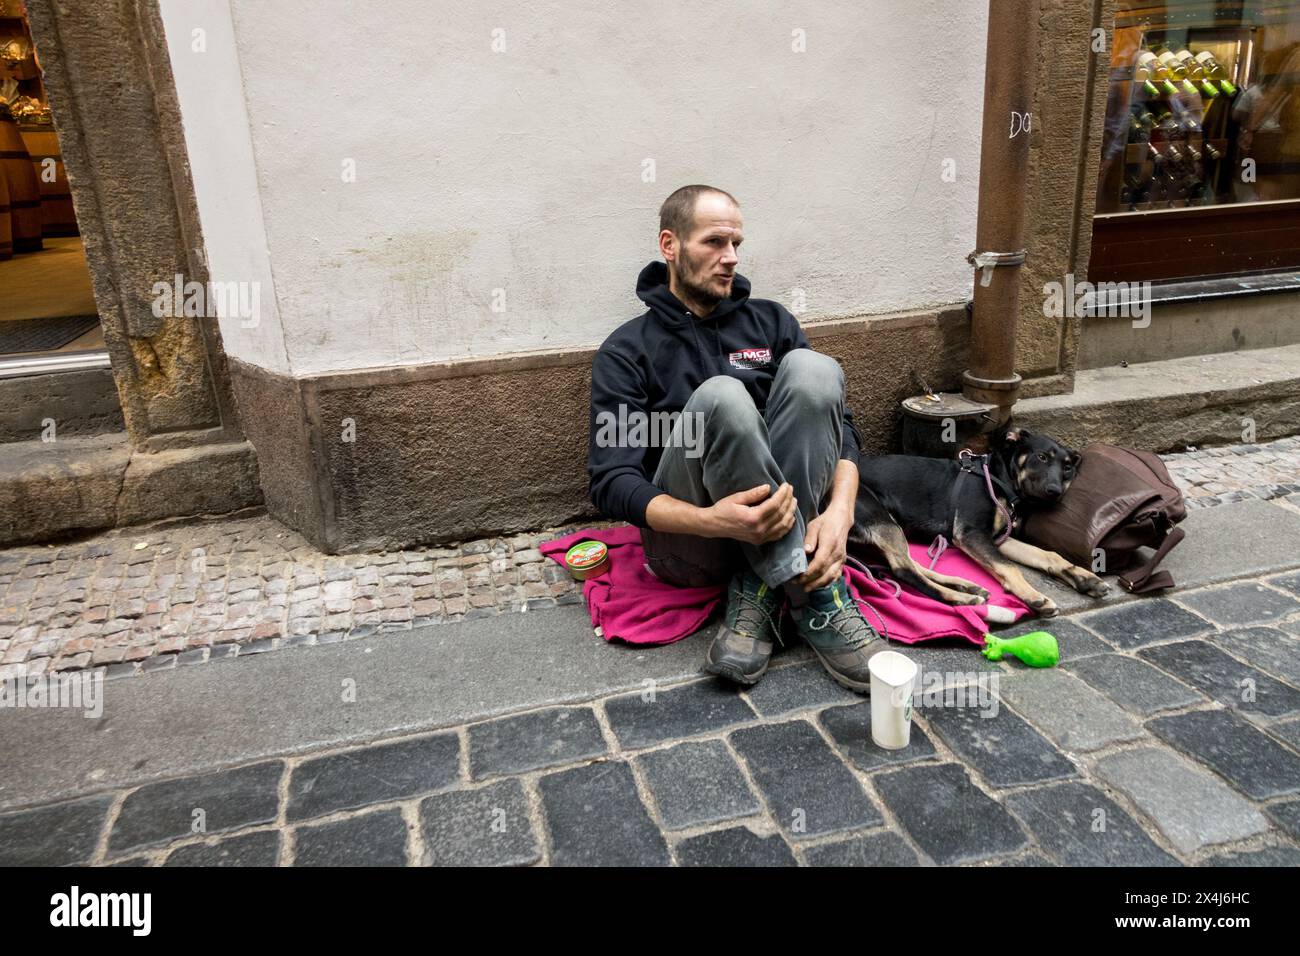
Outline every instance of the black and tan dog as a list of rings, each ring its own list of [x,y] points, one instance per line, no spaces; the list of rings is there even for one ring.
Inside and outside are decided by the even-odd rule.
[[[987,600],[988,592],[968,581],[934,572],[910,557],[907,539],[928,542],[942,535],[988,571],[1007,589],[1044,617],[1057,614],[1056,604],[1028,583],[1017,564],[1044,571],[1089,596],[1102,597],[1110,586],[1089,570],[1074,565],[1058,554],[1038,548],[1013,537],[1023,517],[1030,508],[1047,506],[1059,499],[1076,473],[1080,455],[1047,437],[1011,426],[992,435],[987,457],[964,456],[958,461],[910,456],[889,455],[862,460],[854,526],[848,543],[850,553],[869,563],[878,551],[896,579],[929,596],[953,604],[979,604]]]

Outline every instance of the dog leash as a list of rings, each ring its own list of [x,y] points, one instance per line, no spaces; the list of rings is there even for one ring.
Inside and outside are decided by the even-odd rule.
[[[851,555],[846,555],[844,563],[855,567],[875,583],[888,583],[894,585],[894,599],[898,598],[901,593],[901,587],[897,582],[887,579],[879,580],[866,565]],[[887,627],[878,611],[865,599],[851,598],[858,604],[870,610],[875,616],[880,625],[879,633],[886,641],[890,640]]]
[[[962,473],[974,473],[967,464],[978,459],[982,470],[986,489],[998,512],[1004,516],[1006,523],[1004,530],[994,539],[994,543],[1000,545],[1010,536],[1013,524],[1013,517],[1011,512],[997,497],[993,487],[993,479],[988,466],[989,454],[975,456],[969,449],[963,448],[959,453],[959,466]],[[940,555],[943,549],[939,550]]]

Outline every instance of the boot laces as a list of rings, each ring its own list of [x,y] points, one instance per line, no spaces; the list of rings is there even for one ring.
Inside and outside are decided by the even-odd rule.
[[[731,600],[740,600],[733,628],[736,632],[758,639],[762,632],[762,626],[765,622],[770,626],[778,641],[784,646],[780,636],[779,614],[774,616],[769,605],[745,592],[743,586],[732,591]]]
[[[880,638],[880,633],[857,610],[856,599],[852,604],[832,610],[813,612],[809,621],[810,630],[821,631],[831,626],[845,641],[851,650],[859,650],[872,641]]]

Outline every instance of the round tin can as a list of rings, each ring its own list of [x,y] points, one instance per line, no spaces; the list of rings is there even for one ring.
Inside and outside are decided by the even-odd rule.
[[[584,581],[607,570],[609,563],[607,546],[601,542],[587,539],[571,547],[565,554],[565,564],[575,580]]]

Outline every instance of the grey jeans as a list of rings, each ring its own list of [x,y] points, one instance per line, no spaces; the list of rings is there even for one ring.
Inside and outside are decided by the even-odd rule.
[[[698,506],[708,506],[729,495],[768,483],[773,493],[788,480],[799,506],[795,525],[782,539],[757,546],[736,541],[641,529],[641,536],[650,570],[663,581],[685,587],[725,583],[746,562],[773,589],[807,569],[804,545],[807,523],[819,514],[829,493],[840,454],[844,391],[843,371],[834,359],[808,349],[795,349],[783,357],[774,380],[765,412],[760,413],[740,380],[722,374],[703,382],[690,397],[654,475],[653,484],[667,494]],[[694,416],[696,445],[688,449],[688,416]]]

